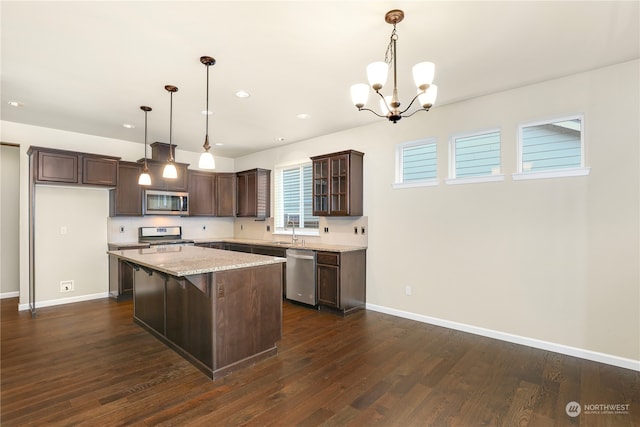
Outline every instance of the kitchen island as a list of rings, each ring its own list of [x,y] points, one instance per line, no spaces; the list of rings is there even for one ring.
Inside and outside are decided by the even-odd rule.
[[[134,267],[134,321],[146,329],[213,379],[277,353],[277,344],[282,334],[282,263],[287,261],[283,258],[227,251],[193,246],[172,245],[138,249],[115,250],[107,252]]]

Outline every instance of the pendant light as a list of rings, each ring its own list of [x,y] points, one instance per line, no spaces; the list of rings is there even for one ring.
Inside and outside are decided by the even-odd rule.
[[[165,88],[170,94],[170,118],[169,141],[169,153],[167,163],[164,168],[163,173],[163,178],[176,179],[177,177],[177,170],[174,164],[174,160],[172,151],[172,101],[173,93],[178,91],[178,87],[171,85],[166,85]]]
[[[144,164],[142,172],[139,177],[138,184],[141,185],[147,186],[151,185],[151,179],[147,163],[147,113],[153,109],[147,106],[141,106],[140,108],[145,114],[145,132],[144,141],[145,147]]]
[[[208,56],[202,56],[199,61],[206,66],[206,112],[205,110],[206,120],[205,139],[203,147],[205,151],[200,155],[199,162],[199,168],[204,169],[215,169],[215,161],[213,155],[209,152],[210,148],[208,132],[209,110],[209,67],[215,64],[215,59]]]

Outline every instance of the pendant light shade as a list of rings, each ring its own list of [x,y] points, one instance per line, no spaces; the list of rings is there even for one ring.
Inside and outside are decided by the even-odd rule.
[[[143,171],[139,177],[138,184],[140,185],[147,186],[151,185],[151,178],[148,172]]]
[[[202,169],[215,169],[215,160],[211,152],[206,151],[202,153],[201,154],[199,160],[199,168]]]
[[[163,170],[163,178],[176,179],[177,177],[177,170],[174,164],[173,152],[172,147],[172,101],[173,93],[178,91],[178,87],[171,85],[166,85],[165,88],[170,94],[170,113],[169,146],[169,156],[166,164]]]
[[[174,164],[172,163],[167,163],[164,168],[163,171],[163,178],[176,179],[177,177],[177,170]]]
[[[145,106],[141,106],[140,108],[145,114],[145,135],[144,139],[145,149],[144,163],[143,170],[139,177],[138,184],[140,185],[147,186],[151,185],[151,179],[148,168],[147,163],[147,113],[152,110],[151,107]]]
[[[206,117],[205,140],[203,145],[204,151],[200,156],[199,163],[199,169],[215,169],[215,161],[213,155],[209,152],[210,148],[208,131],[209,111],[209,67],[215,64],[215,59],[208,56],[202,56],[199,61],[206,66]]]

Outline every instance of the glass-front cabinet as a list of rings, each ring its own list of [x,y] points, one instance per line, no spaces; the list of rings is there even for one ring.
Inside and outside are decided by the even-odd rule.
[[[363,157],[363,153],[351,150],[312,157],[313,167],[313,216],[362,216]]]
[[[328,215],[329,211],[329,195],[328,191],[329,183],[329,159],[323,159],[313,162],[313,215]]]
[[[344,216],[348,215],[349,206],[347,198],[348,198],[348,186],[349,170],[348,155],[338,155],[330,159],[331,167],[331,210],[333,215],[339,215]]]

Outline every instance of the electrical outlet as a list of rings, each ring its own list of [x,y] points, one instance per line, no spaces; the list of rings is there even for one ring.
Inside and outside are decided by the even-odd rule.
[[[412,290],[411,286],[406,286],[405,289],[405,295],[409,296],[412,295]]]
[[[203,225],[202,228],[202,230],[206,230],[206,225]]]
[[[60,284],[60,292],[70,292],[74,290],[74,281],[72,280],[69,280],[65,281],[61,281]]]
[[[267,225],[266,227],[266,231],[269,232],[270,232],[270,225]]]
[[[365,233],[365,227],[363,227],[365,226],[361,227],[361,234],[364,235]]]
[[[327,233],[329,232],[329,228],[328,227],[324,227],[324,232]]]
[[[122,233],[124,233],[125,229],[124,226],[120,226],[119,228],[119,232]]]
[[[66,226],[61,226],[60,230],[60,234],[62,235],[66,235],[68,230]]]
[[[356,234],[358,234],[358,227],[356,226],[354,226],[354,234],[358,235]]]

